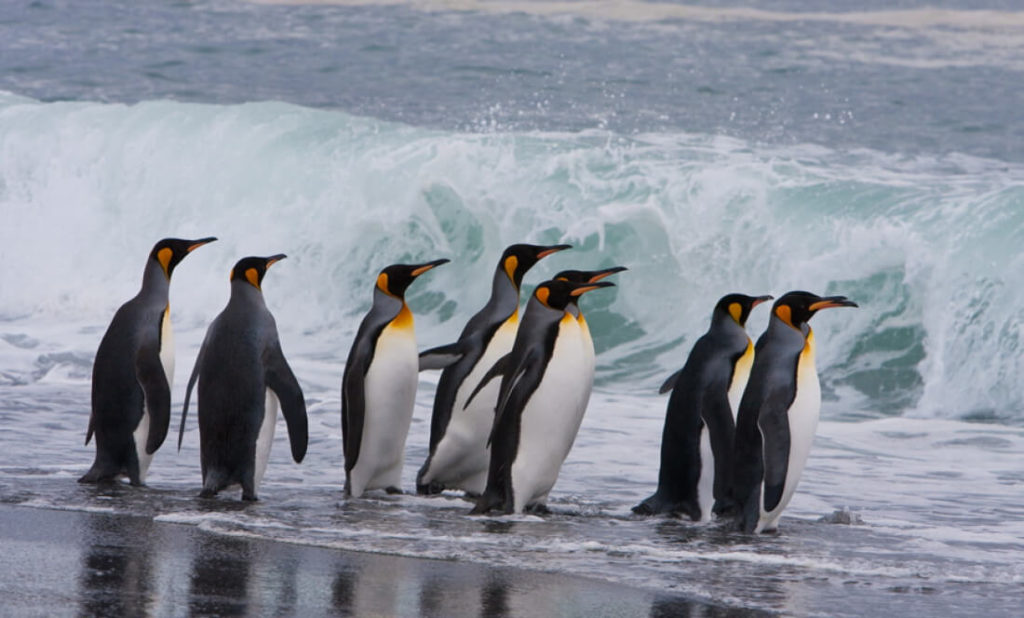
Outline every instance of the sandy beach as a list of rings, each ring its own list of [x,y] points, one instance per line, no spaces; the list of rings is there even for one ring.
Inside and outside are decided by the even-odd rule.
[[[0,569],[4,574],[0,588],[4,616],[177,616],[182,615],[313,616],[607,616],[757,615],[749,610],[728,610],[668,595],[571,576],[464,563],[342,551],[208,533],[196,527],[155,522],[151,518],[97,513],[0,506]]]

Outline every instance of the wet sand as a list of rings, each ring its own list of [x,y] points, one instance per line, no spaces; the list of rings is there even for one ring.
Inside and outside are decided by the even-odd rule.
[[[50,510],[2,505],[0,509],[0,597],[4,615],[144,616],[148,615],[341,616],[689,616],[755,615],[747,611],[710,606],[681,597],[564,575],[464,563],[335,550],[210,533],[196,527],[156,522],[152,518],[89,512]]]

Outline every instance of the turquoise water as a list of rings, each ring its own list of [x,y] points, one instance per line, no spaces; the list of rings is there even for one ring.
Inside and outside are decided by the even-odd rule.
[[[6,430],[0,460],[0,500],[13,504],[136,513],[208,529],[318,545],[574,572],[746,608],[819,615],[1009,612],[1022,581],[1022,375],[1024,152],[1020,111],[1024,16],[1009,3],[990,2],[980,14],[965,3],[872,3],[857,12],[825,2],[746,3],[575,5],[481,3],[459,12],[440,6],[301,6],[222,2],[41,2],[0,5],[0,420]],[[551,496],[555,517],[479,520],[456,498],[378,497],[343,503],[338,394],[342,364],[379,268],[391,262],[451,258],[409,291],[421,348],[449,342],[486,298],[493,265],[504,245],[521,241],[574,244],[528,273],[527,289],[558,270],[626,265],[614,289],[586,297],[584,307],[598,350],[597,387],[577,441]],[[286,443],[276,444],[260,506],[247,510],[197,508],[198,438],[193,426],[179,455],[167,446],[156,455],[147,491],[94,490],[73,484],[92,459],[84,440],[92,357],[113,311],[138,289],[144,258],[157,238],[219,236],[179,266],[170,292],[178,358],[175,409],[206,325],[228,300],[227,272],[241,255],[289,254],[264,281],[264,292],[311,409],[311,453],[301,468],[289,463]],[[792,288],[848,296],[861,307],[815,317],[823,422],[805,476],[777,538],[753,539],[664,519],[633,520],[628,508],[652,491],[665,401],[654,393],[705,329],[715,299],[729,292],[779,295]],[[407,489],[425,454],[434,374],[423,373],[407,454]],[[758,309],[747,326],[755,338],[766,325],[767,311]]]

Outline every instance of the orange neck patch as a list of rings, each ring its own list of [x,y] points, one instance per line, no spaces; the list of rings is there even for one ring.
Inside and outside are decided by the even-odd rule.
[[[414,327],[414,320],[412,312],[407,305],[403,302],[402,308],[396,317],[391,321],[390,325],[395,328],[403,330],[412,330]]]

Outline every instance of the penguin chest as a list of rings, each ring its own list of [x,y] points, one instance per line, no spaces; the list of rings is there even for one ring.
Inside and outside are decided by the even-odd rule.
[[[788,500],[800,478],[810,451],[819,419],[821,399],[820,385],[815,365],[815,356],[813,334],[808,339],[797,366],[796,396],[788,411],[788,419],[790,435],[790,452],[783,501]]]
[[[526,506],[547,495],[555,483],[561,466],[570,449],[578,431],[590,389],[581,387],[582,371],[585,361],[583,337],[575,319],[562,320],[553,351],[540,382],[521,412],[519,442],[511,472],[515,511],[521,512]]]
[[[727,395],[729,403],[734,419],[737,415],[741,398],[750,376],[754,358],[754,347],[748,338],[746,350],[734,364],[732,377]]]
[[[415,338],[411,329],[399,328],[390,325],[381,332],[376,343],[373,359],[365,376],[365,406],[359,458],[357,468],[365,465],[373,469],[401,465],[405,442],[412,416],[418,377],[418,360]]]
[[[171,323],[169,305],[163,313],[161,321],[159,357],[169,384],[173,384],[174,365],[175,361],[174,346],[174,338]]]

